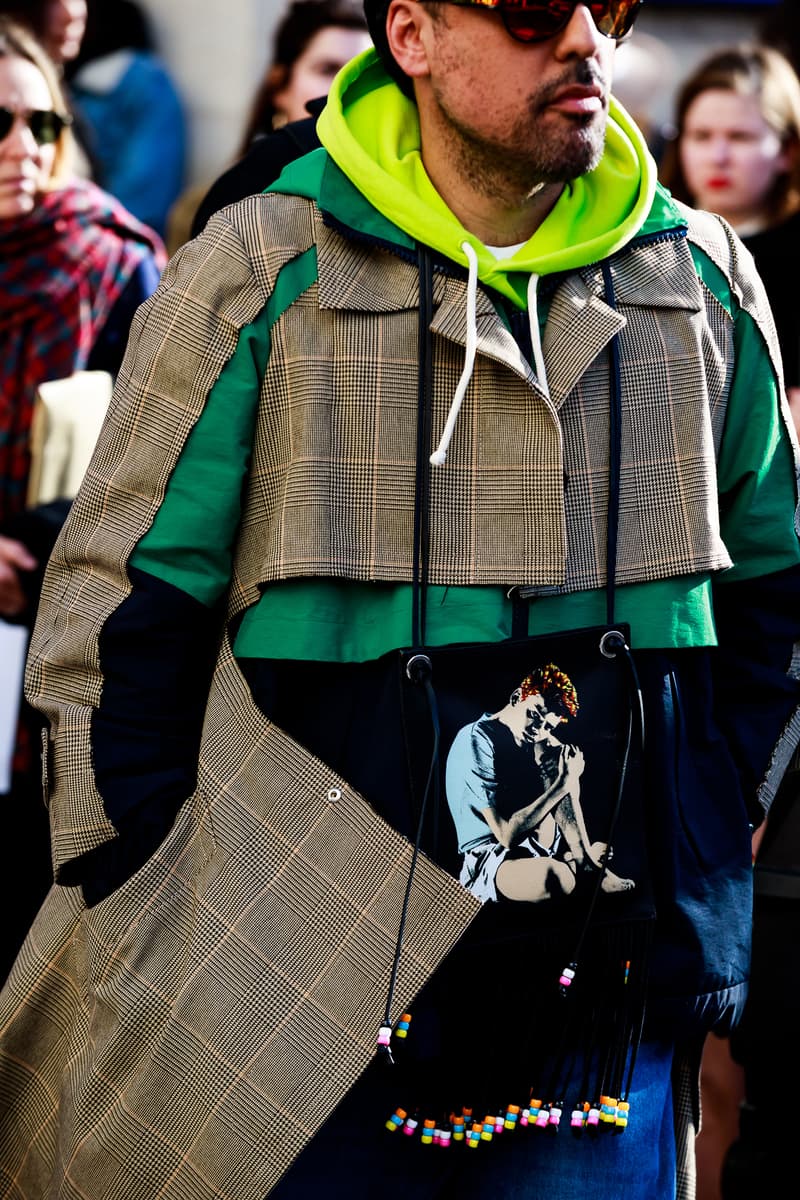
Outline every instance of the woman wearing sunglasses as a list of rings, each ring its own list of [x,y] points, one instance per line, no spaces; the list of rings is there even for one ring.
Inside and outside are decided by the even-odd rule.
[[[25,508],[29,466],[29,431],[36,388],[45,381],[64,378],[81,369],[104,369],[114,374],[120,365],[134,309],[155,289],[165,258],[159,238],[129,215],[111,196],[72,175],[70,119],[54,65],[29,32],[0,16],[0,618],[17,622],[33,619],[40,571],[66,506],[47,510],[48,523]],[[50,877],[46,833],[30,847],[24,877],[31,899],[15,888],[14,920],[6,923],[0,961],[0,976],[4,975],[24,929]],[[12,778],[15,790],[33,786],[39,770],[32,747],[31,729],[22,721]],[[23,820],[29,807],[21,803],[6,806]]]

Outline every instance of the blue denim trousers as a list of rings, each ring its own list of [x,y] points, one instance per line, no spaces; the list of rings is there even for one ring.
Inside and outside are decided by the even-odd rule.
[[[585,1200],[595,1194],[610,1200],[675,1200],[675,1146],[671,1086],[672,1046],[645,1040],[640,1046],[630,1099],[631,1107],[629,1126],[623,1132],[571,1133],[567,1112],[557,1133],[532,1127],[514,1129],[470,1150],[463,1143],[443,1148],[385,1130],[385,1122],[393,1110],[380,1063],[372,1065],[271,1193],[270,1200],[428,1200],[464,1200],[465,1196],[494,1200]]]

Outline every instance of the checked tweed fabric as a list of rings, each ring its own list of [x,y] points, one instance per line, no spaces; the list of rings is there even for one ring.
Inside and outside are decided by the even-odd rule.
[[[54,887],[0,998],[0,1196],[30,1200],[262,1200],[372,1057],[384,1006],[412,847],[340,779],[268,723],[248,700],[245,685],[227,649],[209,709],[205,742],[211,747],[197,791],[184,806],[173,829],[154,857],[123,887],[87,912],[74,889]],[[398,1014],[470,922],[480,905],[445,873],[422,857],[417,866],[397,984]]]

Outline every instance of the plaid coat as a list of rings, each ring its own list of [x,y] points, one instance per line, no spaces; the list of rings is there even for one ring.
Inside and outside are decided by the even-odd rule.
[[[44,762],[57,879],[0,997],[0,1176],[3,1195],[18,1200],[262,1199],[372,1057],[412,848],[341,778],[267,720],[255,706],[231,651],[229,621],[256,601],[263,582],[313,574],[384,580],[411,579],[418,279],[412,262],[329,229],[313,201],[267,195],[235,204],[171,260],[156,298],[142,306],[93,461],[48,569],[27,675],[28,695],[52,721]],[[434,483],[431,582],[520,584],[574,590],[602,584],[607,486],[607,370],[601,352],[619,331],[625,378],[619,580],[640,580],[727,567],[730,560],[719,534],[713,460],[723,431],[733,355],[731,317],[698,276],[687,240],[667,237],[633,246],[612,260],[617,308],[603,300],[600,273],[590,267],[562,281],[554,293],[544,343],[553,398],[547,401],[487,296],[479,295],[477,367],[445,474]],[[82,902],[76,865],[116,836],[93,777],[89,727],[103,687],[97,642],[105,621],[129,592],[125,564],[154,517],[181,451],[243,328],[266,312],[273,352],[263,378],[252,465],[204,728],[197,785],[159,849],[123,886],[89,910]],[[474,918],[479,903],[424,857],[415,878],[396,994],[407,1004]],[[435,277],[435,422],[442,421],[460,369],[465,331],[462,278]],[[708,253],[774,348],[774,333],[762,289],[719,222],[690,217],[690,241]],[[288,263],[300,273],[289,304],[274,304]],[[519,480],[536,479],[535,496]]]

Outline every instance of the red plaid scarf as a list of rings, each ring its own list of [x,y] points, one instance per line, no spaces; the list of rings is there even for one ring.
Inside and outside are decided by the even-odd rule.
[[[91,183],[76,179],[64,188],[44,195],[32,213],[22,218],[0,220],[0,523],[23,508],[30,465],[28,442],[35,389],[42,381],[65,377],[86,366],[92,349],[115,303],[141,261],[153,255],[162,269],[166,258],[160,238],[109,195]]]

